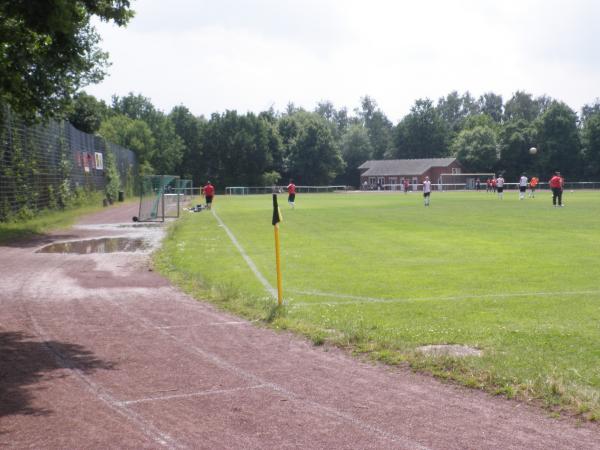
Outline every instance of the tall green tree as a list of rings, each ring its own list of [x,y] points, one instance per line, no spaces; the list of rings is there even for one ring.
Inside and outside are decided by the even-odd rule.
[[[183,142],[181,163],[176,170],[177,174],[186,179],[193,179],[195,173],[198,173],[203,162],[203,156],[201,144],[201,135],[206,122],[202,117],[198,118],[193,115],[186,106],[181,105],[173,108],[168,116],[174,127],[175,132]],[[196,185],[203,181],[195,178]]]
[[[337,111],[332,102],[328,101],[320,101],[314,111],[314,112],[325,119],[331,125],[332,131],[336,140],[339,140],[346,131],[350,123],[350,119],[348,116],[348,112],[346,108],[342,108]]]
[[[155,148],[156,143],[151,130],[147,124],[141,120],[135,120],[123,115],[115,115],[103,121],[98,134],[107,141],[120,145],[131,150],[136,154],[140,167],[141,174],[150,174],[154,170],[151,163],[154,158]]]
[[[130,92],[127,96],[123,97],[114,96],[112,102],[112,108],[116,113],[124,115],[134,120],[142,120],[148,125],[154,137],[156,150],[153,154],[151,161],[150,161],[156,173],[167,174],[175,174],[180,167],[183,156],[185,146],[182,140],[175,131],[174,125],[162,111],[157,110],[149,99],[141,95],[136,95]]]
[[[526,172],[530,175],[536,175],[542,179],[547,174],[538,163],[537,155],[531,155],[528,150],[533,146],[538,146],[537,141],[537,132],[534,126],[529,122],[523,119],[516,119],[505,123],[502,127],[500,133],[500,160],[497,165],[497,170],[504,173],[506,179],[517,179],[521,173]]]
[[[597,98],[594,102],[594,103],[584,105],[581,112],[581,122],[584,123],[592,116],[598,113],[600,113],[600,98]]]
[[[539,115],[541,111],[541,102],[536,101],[531,94],[522,91],[518,91],[505,103],[504,116],[504,120],[507,121],[521,119],[530,122],[534,121]]]
[[[500,123],[503,117],[503,100],[501,95],[499,95],[489,92],[480,96],[478,100],[478,108],[481,113],[486,114],[492,118],[495,122]]]
[[[364,126],[367,130],[371,144],[374,159],[383,159],[384,157],[393,153],[393,125],[384,113],[378,108],[375,100],[368,96],[366,96],[361,99],[361,108],[356,110],[358,116],[362,121]]]
[[[199,175],[203,181],[209,179],[221,187],[236,185],[254,186],[263,184],[264,174],[273,171],[273,146],[279,144],[278,138],[273,136],[274,132],[273,125],[267,120],[251,113],[240,115],[235,111],[228,111],[223,114],[213,114],[207,123],[202,134],[203,162],[202,171]]]
[[[469,116],[478,113],[478,106],[476,102],[469,92],[465,92],[463,95],[459,95],[457,91],[453,91],[445,97],[439,99],[436,108],[440,116],[445,122],[450,134],[450,139],[452,139],[462,130],[464,122]]]
[[[576,113],[565,103],[555,101],[542,115],[536,123],[538,138],[538,160],[541,167],[549,174],[559,169],[563,175],[572,180],[581,178],[582,160],[580,135],[577,124],[578,120]]]
[[[469,171],[482,172],[488,172],[494,169],[498,159],[497,154],[497,137],[494,128],[490,126],[476,126],[473,128],[462,130],[453,142],[451,148],[455,157],[467,167]]]
[[[583,155],[585,163],[584,175],[589,179],[600,180],[600,110],[594,114],[587,115],[582,131],[583,151]]]
[[[430,99],[418,99],[407,116],[400,122],[396,128],[395,141],[396,146],[394,157],[399,158],[434,158],[448,156],[450,152],[449,150],[450,136],[448,128],[445,122],[442,118]]]
[[[0,2],[0,103],[6,103],[20,116],[30,121],[65,114],[70,104],[71,98],[81,87],[103,80],[109,56],[98,48],[99,36],[90,22],[93,16],[124,27],[133,16],[129,0],[13,0]]]
[[[151,161],[153,166],[158,173],[176,175],[180,167],[184,152],[185,146],[182,140],[177,134],[173,123],[164,114],[160,114],[155,122],[150,125],[151,130],[156,142],[156,151]]]
[[[112,103],[111,107],[115,113],[124,115],[135,120],[142,120],[152,127],[160,114],[161,114],[155,107],[150,99],[140,94],[135,94],[131,91],[128,95],[121,97],[115,95],[112,98]]]
[[[326,121],[317,114],[312,113],[299,112],[280,123],[280,128],[283,132],[282,139],[285,147],[286,157],[287,174],[299,183],[306,185],[319,185],[330,184],[334,179],[344,168],[344,164],[340,150]]]
[[[341,150],[345,165],[345,171],[338,176],[339,182],[348,185],[359,186],[360,182],[360,172],[358,167],[366,161],[373,158],[373,152],[367,130],[360,124],[353,124],[342,137],[341,142]]]
[[[72,105],[68,114],[67,119],[70,123],[78,129],[86,133],[95,134],[100,128],[102,122],[109,114],[109,109],[105,102],[83,92],[80,92],[74,95]]]

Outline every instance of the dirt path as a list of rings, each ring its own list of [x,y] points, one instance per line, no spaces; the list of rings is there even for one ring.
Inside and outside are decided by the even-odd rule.
[[[534,449],[600,449],[600,426],[593,424],[577,425],[574,421],[549,419],[543,411],[399,370],[359,363],[339,351],[314,347],[300,339],[261,328],[193,300],[168,284],[163,278],[147,269],[148,253],[65,254],[35,253],[45,242],[104,236],[142,236],[157,243],[161,236],[160,227],[131,227],[132,207],[121,206],[87,218],[74,228],[44,241],[0,248],[0,448],[269,448]]]

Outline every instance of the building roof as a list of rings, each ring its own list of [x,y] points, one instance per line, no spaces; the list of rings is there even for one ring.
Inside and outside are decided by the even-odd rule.
[[[456,161],[456,158],[432,158],[428,159],[407,159],[385,160],[371,160],[367,161],[357,168],[362,169],[368,169],[360,175],[362,176],[377,176],[402,175],[406,176],[411,175],[420,175],[433,167],[446,167]]]

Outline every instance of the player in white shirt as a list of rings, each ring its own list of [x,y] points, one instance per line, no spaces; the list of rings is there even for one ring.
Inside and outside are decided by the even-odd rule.
[[[424,204],[425,206],[429,206],[430,202],[431,186],[431,181],[430,181],[428,176],[426,176],[424,181],[423,182],[423,190]]]
[[[503,199],[503,192],[505,180],[500,174],[496,180],[496,189],[498,194],[498,198]]]
[[[524,199],[528,184],[528,179],[524,172],[519,180],[519,196],[520,200]]]

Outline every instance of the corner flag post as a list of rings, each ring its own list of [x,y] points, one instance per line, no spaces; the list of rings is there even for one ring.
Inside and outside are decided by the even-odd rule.
[[[281,213],[279,209],[277,199],[277,195],[273,193],[273,214],[272,223],[274,227],[275,245],[276,265],[277,281],[278,301],[278,305],[282,305],[282,281],[281,270],[280,251],[279,228],[279,222],[282,221]]]

